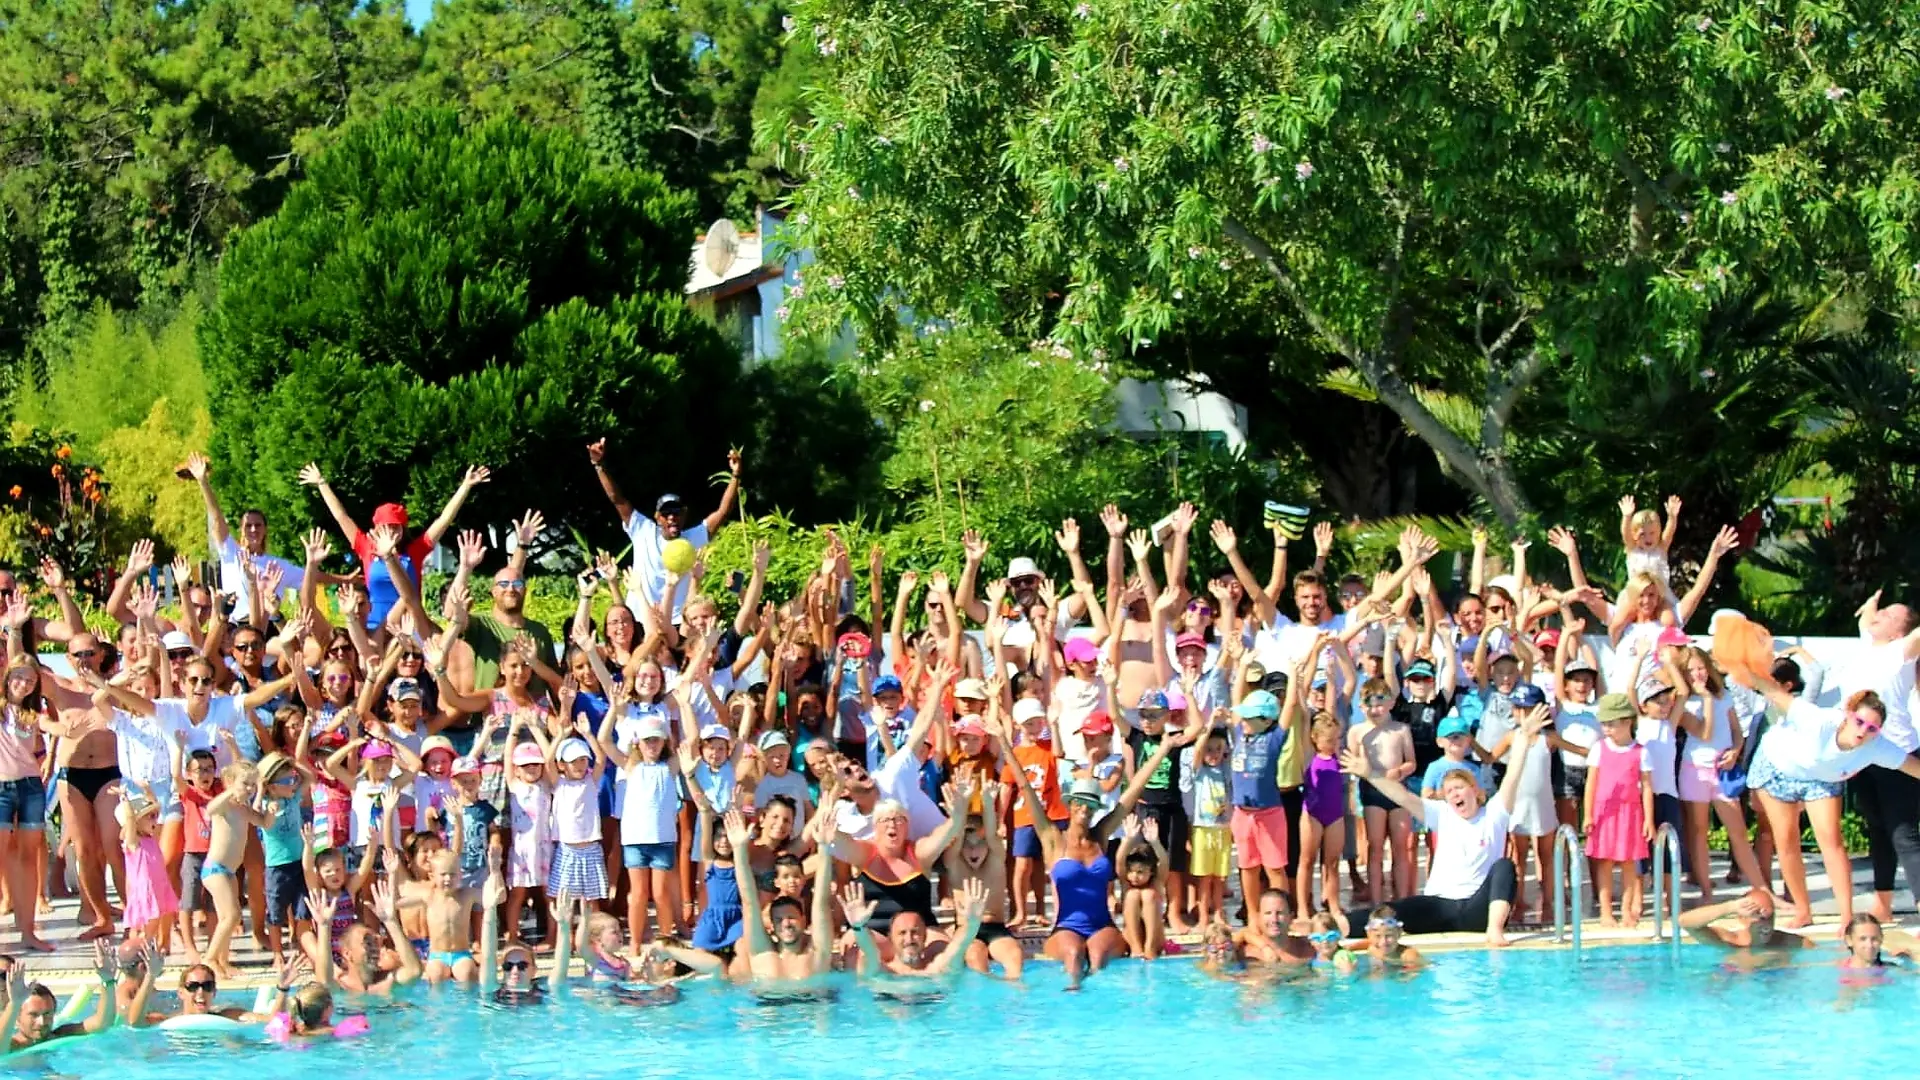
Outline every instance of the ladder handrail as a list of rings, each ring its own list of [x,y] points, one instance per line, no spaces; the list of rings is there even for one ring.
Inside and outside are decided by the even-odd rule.
[[[1584,861],[1579,835],[1573,826],[1564,824],[1556,828],[1554,844],[1554,879],[1556,886],[1554,939],[1556,943],[1564,940],[1569,892],[1571,894],[1572,916],[1572,947],[1577,959],[1582,949],[1582,927],[1584,912]],[[1572,873],[1567,875],[1567,862],[1569,849],[1571,851]]]
[[[1681,870],[1682,862],[1678,830],[1670,823],[1661,823],[1657,829],[1650,850],[1652,861],[1653,892],[1654,940],[1659,941],[1663,937],[1662,924],[1663,900],[1667,905],[1667,911],[1672,923],[1671,931],[1668,936],[1674,958],[1678,960],[1681,937],[1678,922],[1681,900]],[[1662,859],[1663,851],[1669,856],[1673,869],[1670,881],[1665,871],[1667,860]]]

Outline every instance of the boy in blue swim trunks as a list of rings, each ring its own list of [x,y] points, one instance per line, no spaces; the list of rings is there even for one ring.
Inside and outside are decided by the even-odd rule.
[[[260,775],[253,764],[235,759],[222,773],[225,790],[206,805],[206,816],[210,824],[209,846],[200,871],[202,885],[214,901],[216,923],[204,960],[221,980],[239,977],[230,960],[230,943],[240,920],[240,899],[235,872],[243,863],[251,828],[272,826],[273,815],[255,807]],[[219,733],[237,759],[238,754],[231,731],[222,729]]]

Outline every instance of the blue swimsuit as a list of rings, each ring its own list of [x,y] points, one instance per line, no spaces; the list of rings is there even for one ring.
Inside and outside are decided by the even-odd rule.
[[[1071,858],[1062,858],[1055,862],[1051,870],[1051,876],[1055,886],[1058,909],[1054,929],[1071,931],[1089,939],[1099,931],[1114,926],[1106,898],[1114,875],[1113,864],[1103,852],[1090,865]]]

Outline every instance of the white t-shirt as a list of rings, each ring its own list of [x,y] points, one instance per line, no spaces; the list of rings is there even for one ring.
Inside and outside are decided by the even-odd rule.
[[[1708,739],[1702,740],[1689,735],[1687,750],[1687,758],[1690,765],[1717,770],[1719,755],[1732,747],[1734,719],[1731,696],[1724,693],[1712,700],[1711,726]],[[1697,717],[1704,715],[1704,698],[1698,694],[1688,698],[1683,706],[1689,714]]]
[[[245,575],[240,566],[240,548],[235,537],[230,533],[226,541],[215,546],[220,568],[220,592],[237,600],[233,617],[235,621],[243,621],[251,617],[250,602]],[[274,555],[264,554],[251,557],[257,571],[269,564],[278,565],[282,574],[280,589],[283,597],[288,592],[298,592],[304,581],[304,567]]]
[[[1841,673],[1842,701],[1861,690],[1874,690],[1885,704],[1886,712],[1881,738],[1909,754],[1920,748],[1920,738],[1911,719],[1909,697],[1916,691],[1915,662],[1906,658],[1904,639],[1878,645],[1863,645]]]
[[[763,809],[775,795],[785,795],[793,799],[799,812],[804,812],[810,800],[810,792],[806,779],[796,770],[790,766],[785,774],[776,776],[769,772],[762,775],[754,791],[754,803],[756,810]]]
[[[1762,738],[1762,749],[1773,766],[1783,777],[1829,783],[1844,782],[1871,764],[1897,770],[1907,758],[1907,752],[1882,735],[1868,740],[1851,750],[1842,750],[1837,743],[1837,734],[1845,719],[1845,710],[1823,708],[1802,700],[1796,700],[1781,721],[1768,727]]]
[[[1055,736],[1061,757],[1077,765],[1088,764],[1088,757],[1084,737],[1081,733],[1081,725],[1097,710],[1105,710],[1112,716],[1111,695],[1105,682],[1098,675],[1090,682],[1068,675],[1059,679],[1054,688],[1050,707],[1049,726]]]
[[[675,842],[678,838],[678,816],[681,803],[680,781],[672,766],[665,761],[646,763],[629,759],[629,765],[621,771],[620,840],[623,845],[657,844]]]
[[[1327,622],[1317,625],[1298,623],[1276,612],[1275,625],[1262,628],[1255,633],[1252,647],[1254,658],[1269,672],[1284,672],[1290,676],[1308,652],[1317,636],[1322,633],[1337,633],[1343,615],[1330,616]],[[1328,645],[1329,651],[1336,646]]]
[[[917,784],[922,760],[910,750],[900,750],[893,754],[879,772],[873,774],[879,798],[895,800],[905,805],[909,815],[909,836],[913,841],[930,835],[946,824],[948,818]],[[870,840],[874,833],[870,814],[860,811],[853,801],[842,801],[836,812],[836,828],[856,839]]]
[[[563,777],[557,781],[553,792],[552,809],[557,841],[567,844],[594,843],[600,841],[600,817],[598,811],[598,782],[586,779],[574,780]]]
[[[1558,703],[1559,709],[1556,721],[1557,731],[1563,740],[1584,750],[1592,747],[1601,741],[1602,733],[1598,724],[1593,703],[1573,703],[1564,700]],[[1563,764],[1569,767],[1585,767],[1589,761],[1589,754],[1562,750]]]
[[[215,695],[210,698],[206,718],[197,725],[190,720],[185,699],[159,699],[154,702],[156,722],[161,735],[169,740],[175,731],[184,732],[183,751],[208,750],[214,752],[218,766],[223,768],[233,761],[225,746],[217,738],[217,731],[226,730],[236,733],[250,730],[249,722],[244,715],[241,697]]]
[[[1640,716],[1636,724],[1635,739],[1645,748],[1653,790],[1656,795],[1666,795],[1678,798],[1675,766],[1677,750],[1674,725],[1669,721]]]
[[[152,786],[158,798],[166,799],[171,789],[172,776],[168,738],[157,717],[144,717],[127,713],[116,708],[113,712],[110,727],[116,737],[118,767],[130,790],[134,781]]]
[[[1479,890],[1496,862],[1505,854],[1509,829],[1509,814],[1498,803],[1488,803],[1473,819],[1463,819],[1446,801],[1424,800],[1424,822],[1435,834],[1435,848],[1425,894],[1446,899],[1470,900]]]
[[[662,559],[662,552],[667,540],[654,520],[636,509],[628,518],[623,527],[633,544],[633,567],[638,577],[641,594],[628,594],[627,605],[636,611],[642,603],[651,606],[658,604],[666,589],[666,571]],[[696,550],[705,547],[709,541],[708,531],[703,521],[680,531],[680,538],[687,540]],[[671,606],[671,617],[677,622],[690,588],[690,581],[682,577]]]

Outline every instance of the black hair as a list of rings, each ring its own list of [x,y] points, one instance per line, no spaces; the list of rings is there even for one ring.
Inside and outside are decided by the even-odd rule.
[[[1011,689],[1016,700],[1023,696],[1039,682],[1038,674],[1024,669],[1014,673],[1011,683]]]
[[[772,865],[775,871],[784,868],[795,868],[804,870],[804,862],[800,857],[789,852],[782,852],[775,856]]]
[[[804,905],[797,899],[783,895],[777,895],[768,906],[768,913],[771,918],[775,910],[785,905],[793,907],[798,912],[804,916],[806,910]]]
[[[1158,856],[1151,847],[1137,847],[1129,851],[1125,861],[1125,867],[1129,872],[1137,868],[1152,873],[1158,872],[1159,862]]]
[[[1774,661],[1770,673],[1772,680],[1792,694],[1798,694],[1804,690],[1805,686],[1803,673],[1798,663],[1790,657],[1780,657]]]
[[[217,767],[217,758],[213,751],[205,749],[194,749],[188,753],[187,758],[189,762],[201,762]]]

